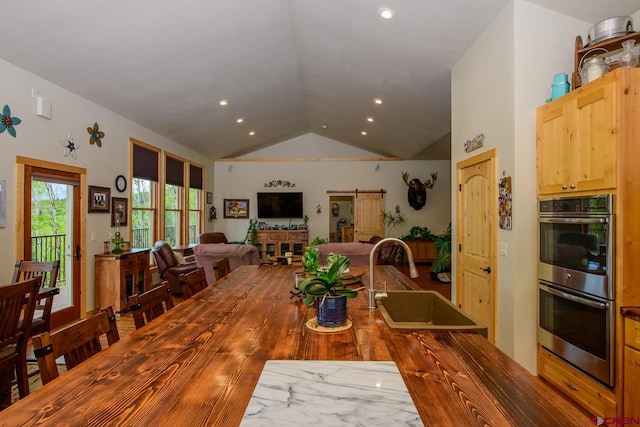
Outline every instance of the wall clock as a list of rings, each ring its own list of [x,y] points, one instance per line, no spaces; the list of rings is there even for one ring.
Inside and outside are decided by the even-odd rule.
[[[119,175],[116,177],[115,184],[116,188],[119,192],[123,192],[126,190],[127,186],[127,181],[124,175]]]

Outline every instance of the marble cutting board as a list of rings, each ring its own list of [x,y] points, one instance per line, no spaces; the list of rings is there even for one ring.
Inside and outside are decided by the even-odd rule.
[[[269,360],[265,365],[244,415],[241,426],[297,426],[303,425],[348,426],[424,426],[399,371],[395,363],[391,361],[281,361]]]

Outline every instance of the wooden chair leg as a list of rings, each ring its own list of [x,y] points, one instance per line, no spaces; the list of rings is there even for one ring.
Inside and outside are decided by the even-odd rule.
[[[29,395],[30,391],[29,386],[29,377],[27,372],[26,351],[22,351],[24,353],[19,360],[18,366],[16,366],[16,372],[17,382],[20,398],[23,398]]]
[[[13,379],[13,368],[9,368],[0,370],[0,410],[10,406],[11,402],[11,386]]]

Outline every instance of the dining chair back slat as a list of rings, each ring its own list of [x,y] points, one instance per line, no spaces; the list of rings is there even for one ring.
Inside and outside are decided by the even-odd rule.
[[[26,280],[35,277],[42,277],[41,288],[57,288],[57,280],[60,267],[60,260],[48,262],[39,261],[19,260],[15,265],[12,280],[13,283]],[[53,306],[53,297],[57,292],[49,292],[46,296],[42,297],[37,301],[35,309],[35,316],[32,323],[31,332],[31,336],[45,332],[50,330],[51,317]]]
[[[150,290],[141,294],[134,294],[129,298],[131,312],[134,320],[135,328],[139,329],[147,323],[155,319],[174,307],[173,299],[168,282],[161,282],[159,285],[154,287]]]
[[[0,406],[7,406],[10,402],[10,390],[14,367],[17,373],[18,387],[20,398],[29,395],[29,388],[26,361],[26,348],[34,312],[36,300],[39,291],[41,280],[39,276],[23,281],[8,285],[0,286]]]
[[[112,307],[107,307],[94,316],[81,320],[58,331],[51,333],[47,332],[33,337],[34,353],[37,359],[43,385],[60,376],[55,360],[63,355],[67,370],[71,369],[101,351],[100,336],[105,335],[109,346],[120,340],[115,317]]]
[[[230,265],[228,256],[221,259],[213,262],[212,261],[214,274],[217,281],[229,274],[231,271]]]
[[[203,267],[200,267],[195,270],[188,273],[182,274],[179,277],[179,281],[182,291],[184,298],[189,298],[195,294],[203,290],[207,287],[207,284]]]

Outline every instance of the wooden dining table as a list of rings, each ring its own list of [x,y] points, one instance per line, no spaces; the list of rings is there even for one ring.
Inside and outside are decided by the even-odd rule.
[[[348,314],[353,326],[341,332],[323,333],[309,329],[305,323],[315,315],[315,308],[303,306],[293,294],[295,266],[240,266],[219,282],[179,304],[173,309],[3,411],[0,417],[0,425],[38,425],[73,426],[88,425],[155,426],[235,426],[240,424],[266,362],[272,360],[394,361],[424,424],[436,426],[513,426],[590,425],[590,417],[542,380],[530,373],[480,335],[470,333],[391,330],[377,311],[368,309],[366,291],[348,302]],[[377,281],[387,281],[388,289],[419,289],[414,283],[392,266],[376,266]],[[368,272],[363,279],[368,284]]]

